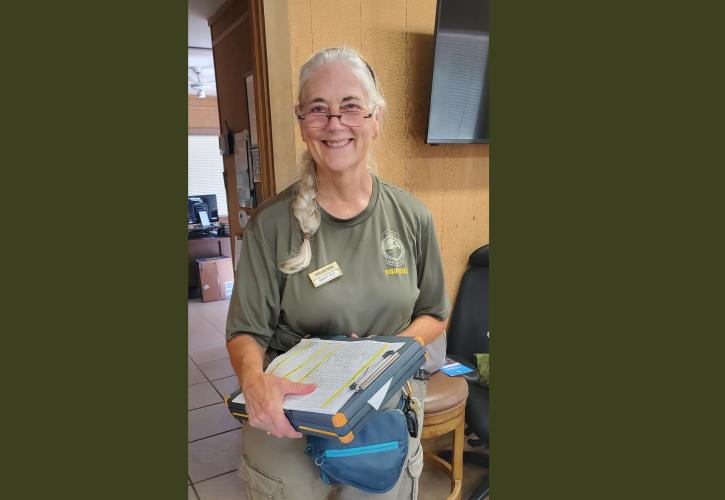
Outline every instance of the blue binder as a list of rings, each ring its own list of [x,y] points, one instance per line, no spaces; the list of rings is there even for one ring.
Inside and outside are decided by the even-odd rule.
[[[398,357],[381,372],[363,389],[357,391],[342,407],[338,412],[332,415],[298,410],[284,410],[285,414],[293,427],[301,433],[339,439],[342,443],[350,443],[354,438],[356,430],[363,427],[367,418],[376,410],[367,402],[374,395],[390,380],[390,385],[379,407],[380,408],[392,397],[400,391],[403,386],[425,363],[427,355],[421,339],[417,338],[395,336],[374,339],[383,342],[401,342],[405,344],[397,351]],[[245,405],[232,401],[242,392],[238,390],[225,397],[225,402],[232,415],[241,420],[247,417]],[[358,339],[344,338],[352,342],[372,339]]]

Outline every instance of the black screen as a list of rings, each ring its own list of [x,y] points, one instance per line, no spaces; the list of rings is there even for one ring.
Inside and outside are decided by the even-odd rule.
[[[206,195],[192,195],[188,196],[188,224],[200,224],[201,220],[198,214],[201,210],[206,210],[210,222],[215,222],[219,220],[216,194],[210,194]]]
[[[444,143],[489,143],[488,104],[489,7],[489,0],[438,0],[436,22],[435,50],[427,141],[431,144]]]

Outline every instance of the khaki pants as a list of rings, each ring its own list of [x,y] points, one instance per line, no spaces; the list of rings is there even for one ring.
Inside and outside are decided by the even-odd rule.
[[[423,456],[419,438],[409,438],[408,459],[396,484],[391,490],[383,494],[373,494],[345,485],[330,487],[321,480],[318,467],[314,464],[312,458],[305,454],[306,438],[296,439],[274,437],[245,423],[242,427],[242,449],[239,473],[245,481],[248,500],[274,499],[301,500],[324,500],[328,499],[347,500],[373,499],[378,500],[417,500],[418,482],[423,466]],[[420,436],[423,423],[423,402],[425,395],[426,381],[411,380],[414,396],[420,401],[418,419]],[[384,408],[394,407],[400,399],[393,396]]]

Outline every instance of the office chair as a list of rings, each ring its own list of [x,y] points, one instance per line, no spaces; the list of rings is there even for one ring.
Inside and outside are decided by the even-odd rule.
[[[469,258],[469,267],[462,277],[447,331],[447,351],[448,357],[471,367],[476,367],[475,353],[489,353],[488,320],[489,245],[485,245],[472,253]],[[469,383],[467,404],[465,408],[466,434],[475,433],[478,439],[469,439],[468,444],[474,447],[486,444],[489,438],[489,388],[478,384],[478,373],[467,378]],[[479,465],[489,470],[489,457],[485,454],[466,451],[464,455],[464,462]],[[488,474],[469,496],[467,500],[481,500],[490,494]],[[450,459],[451,451],[444,451],[438,455],[444,459]]]

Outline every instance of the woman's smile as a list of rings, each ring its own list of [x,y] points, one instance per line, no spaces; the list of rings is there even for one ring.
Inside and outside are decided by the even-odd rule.
[[[351,143],[352,143],[353,139],[349,138],[347,139],[343,139],[334,141],[330,140],[320,140],[324,145],[331,149],[337,149],[342,148],[346,146]]]

